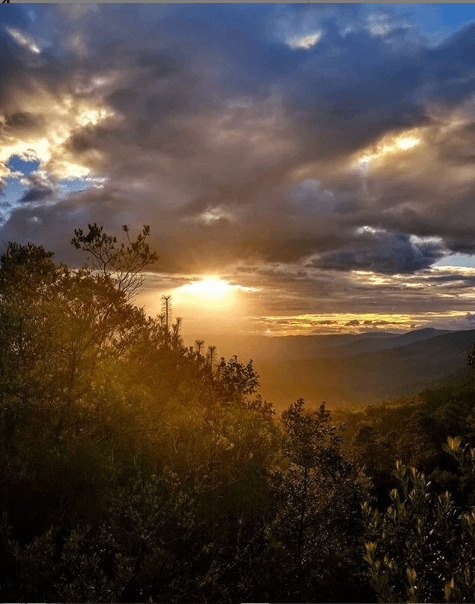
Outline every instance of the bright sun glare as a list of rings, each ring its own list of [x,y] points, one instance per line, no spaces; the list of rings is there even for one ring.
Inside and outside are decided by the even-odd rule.
[[[224,276],[207,274],[199,276],[190,277],[188,282],[170,291],[174,316],[183,316],[188,330],[195,333],[214,332],[230,332],[234,333],[242,328],[254,305],[253,294],[258,291],[258,288],[242,285],[232,280],[228,281]]]
[[[206,301],[223,301],[231,296],[238,287],[230,284],[226,281],[214,276],[211,276],[192,283],[186,284],[178,288],[178,291]]]

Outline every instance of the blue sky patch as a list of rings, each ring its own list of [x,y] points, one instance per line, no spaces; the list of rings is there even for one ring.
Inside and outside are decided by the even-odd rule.
[[[15,155],[11,157],[7,164],[10,170],[17,172],[19,171],[26,176],[30,175],[33,172],[39,168],[40,162],[36,160],[24,160],[19,157]]]

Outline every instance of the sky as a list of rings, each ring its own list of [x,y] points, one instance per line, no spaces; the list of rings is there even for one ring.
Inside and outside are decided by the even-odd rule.
[[[124,223],[137,235],[145,223],[151,227],[150,243],[161,257],[147,272],[144,292],[137,301],[151,316],[161,312],[162,295],[171,295],[173,316],[183,316],[183,332],[285,335],[427,328],[475,329],[475,4],[5,4],[0,13],[0,242],[33,242],[55,252],[56,259],[78,267],[85,259],[69,244],[75,230],[97,222],[110,234],[119,234]]]

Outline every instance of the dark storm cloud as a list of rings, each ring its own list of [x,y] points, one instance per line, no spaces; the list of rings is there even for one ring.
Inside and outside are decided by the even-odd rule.
[[[19,201],[21,203],[28,203],[41,201],[51,197],[53,193],[53,189],[46,187],[38,187],[32,188],[23,194]]]
[[[475,287],[475,276],[471,275],[457,274],[446,274],[442,275],[431,275],[427,277],[427,280],[431,282],[443,285],[447,285],[448,287],[453,286],[458,289],[463,288],[471,288]]]
[[[43,177],[35,174],[33,174],[22,180],[23,182],[28,188],[19,200],[20,203],[30,203],[42,201],[47,199],[52,200],[55,190]]]
[[[433,84],[437,92],[437,96],[441,102],[457,103],[461,97],[469,95],[473,90],[473,79],[471,71],[475,65],[475,23],[463,27],[460,31],[453,35],[437,49],[432,51],[429,55],[432,69]]]
[[[388,130],[396,130],[423,124],[427,119],[423,107],[418,104],[414,92],[423,82],[425,77],[423,48],[417,48],[407,57],[388,46],[382,37],[372,37],[364,30],[349,33],[343,38],[333,22],[328,22],[325,36],[312,54],[307,67],[302,70],[302,77],[298,80],[299,90],[291,101],[307,113],[300,122],[301,134],[306,133],[308,151],[324,158],[344,155],[372,142]]]
[[[39,123],[41,123],[41,117],[40,117],[29,112],[22,112],[20,111],[6,116],[6,121],[5,125],[11,132],[12,130],[15,136],[17,131],[32,130],[38,127]]]
[[[474,181],[458,171],[472,164],[475,120],[465,108],[465,122],[447,134],[443,127],[453,108],[465,102],[474,89],[473,31],[470,27],[433,50],[393,7],[378,8],[377,19],[367,20],[377,10],[359,5],[48,5],[33,21],[20,11],[16,27],[38,41],[47,40],[35,64],[28,49],[14,42],[4,27],[1,33],[6,59],[1,68],[0,108],[10,135],[29,142],[52,131],[57,119],[63,120],[46,166],[59,176],[77,165],[107,179],[102,189],[75,194],[53,206],[19,207],[2,229],[3,239],[47,237],[64,252],[73,229],[95,221],[114,231],[122,224],[151,224],[164,271],[208,271],[243,261],[299,264],[311,257],[310,266],[333,271],[369,270],[385,274],[409,274],[429,268],[448,251],[473,250],[475,219],[468,210],[475,191]],[[435,120],[443,124],[427,143],[434,154],[434,177],[420,156],[413,173],[403,159],[382,170],[362,172],[349,167],[353,153],[375,144],[386,134],[396,135],[410,128],[432,128]],[[19,202],[42,202],[55,192],[46,185],[30,187]],[[322,38],[310,48],[291,47],[291,42],[319,32]],[[81,120],[97,107],[109,109],[114,118]],[[316,284],[301,278],[298,287],[306,295]],[[304,179],[318,181],[302,194],[298,189]],[[379,229],[376,234],[357,232],[361,227]],[[439,236],[438,242],[419,239]],[[436,104],[445,106],[435,116]]]
[[[399,233],[375,232],[377,233],[367,233],[353,240],[350,248],[322,254],[318,259],[311,263],[321,268],[328,268],[347,271],[352,270],[367,270],[387,274],[412,273],[431,266],[445,254],[445,247],[437,242],[414,242],[407,234]]]
[[[22,67],[21,63],[18,59],[17,55],[18,53],[12,41],[3,35],[0,35],[0,55],[2,59],[0,62],[0,103],[4,103],[9,96],[11,84],[16,70]]]

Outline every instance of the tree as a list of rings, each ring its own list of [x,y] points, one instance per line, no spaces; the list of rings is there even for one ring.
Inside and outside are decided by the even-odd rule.
[[[201,355],[201,350],[205,342],[206,341],[202,339],[198,339],[194,341],[197,348],[197,352],[200,357]]]
[[[148,327],[144,312],[129,302],[141,282],[140,268],[157,258],[144,241],[149,233],[148,226],[134,243],[129,240],[129,245],[115,246],[116,238],[104,234],[101,227],[92,225],[88,236],[77,230],[73,243],[91,253],[96,262],[95,268],[82,268],[74,270],[53,261],[53,254],[34,244],[21,245],[10,242],[0,258],[0,368],[1,378],[0,395],[5,403],[11,401],[10,426],[13,417],[19,417],[18,408],[29,409],[25,416],[32,417],[32,410],[36,409],[37,421],[41,418],[46,427],[46,408],[55,427],[53,431],[57,440],[64,438],[69,428],[78,429],[76,413],[84,415],[84,407],[76,408],[92,389],[97,388],[111,370],[111,361],[115,364],[126,359],[139,334]]]
[[[252,359],[245,365],[239,362],[237,356],[235,355],[227,361],[223,356],[216,369],[216,387],[218,392],[218,396],[224,401],[229,401],[233,399],[237,396],[242,398],[254,393],[259,385],[259,377],[254,369]],[[209,347],[211,357],[211,348],[214,352],[215,347]]]
[[[211,345],[209,346],[208,347],[208,352],[207,356],[208,362],[210,367],[213,368],[215,351],[216,351],[216,347],[215,345]]]
[[[380,602],[473,602],[475,597],[475,578],[473,574],[475,543],[475,514],[472,507],[464,512],[457,505],[448,491],[437,494],[431,482],[424,474],[413,467],[406,466],[398,462],[394,474],[400,486],[390,492],[391,504],[383,514],[366,503],[364,507],[368,520],[368,528],[365,559],[369,566],[371,582]],[[475,449],[461,446],[461,438],[449,437],[443,449],[460,464],[463,481],[470,483],[473,490],[475,474]]]
[[[316,601],[316,596],[323,601],[340,601],[349,595],[342,587],[343,583],[354,592],[362,588],[362,569],[360,563],[354,561],[362,552],[363,518],[359,506],[367,492],[365,482],[359,478],[353,467],[344,457],[340,449],[342,425],[331,425],[331,415],[323,402],[317,410],[306,411],[303,399],[299,399],[281,414],[284,433],[282,450],[287,468],[275,473],[274,478],[278,508],[272,531],[273,536],[281,543],[287,558],[285,565],[288,569],[286,576],[286,597],[293,596],[300,601]]]
[[[75,248],[84,250],[90,254],[89,259],[90,267],[104,277],[111,276],[119,292],[124,292],[128,300],[132,300],[143,285],[143,276],[142,271],[148,266],[158,261],[158,253],[151,251],[146,241],[150,234],[150,227],[145,225],[135,241],[130,240],[128,225],[124,225],[122,229],[127,239],[127,244],[122,243],[117,247],[117,238],[103,233],[103,228],[95,223],[88,225],[89,232],[85,234],[82,229],[75,229],[75,236],[71,241]]]
[[[59,267],[52,260],[54,254],[45,250],[42,246],[38,246],[30,243],[22,245],[10,241],[0,258],[0,293],[3,299],[14,296],[20,296],[33,300],[41,292],[45,295],[49,286],[53,284],[60,271]]]

